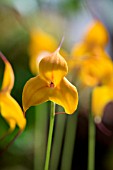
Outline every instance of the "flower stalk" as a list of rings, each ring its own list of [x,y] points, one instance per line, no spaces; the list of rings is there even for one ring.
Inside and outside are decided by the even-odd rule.
[[[45,158],[46,147],[47,129],[47,119],[48,121],[47,109],[48,103],[44,103],[42,104],[41,104],[37,106],[35,106],[35,123],[34,138],[34,142],[35,140],[34,145],[34,170],[42,170],[44,168]],[[44,114],[42,114],[43,112],[44,109],[47,112]]]
[[[95,168],[95,128],[94,119],[92,113],[92,91],[90,97],[90,101],[89,116],[89,121],[88,136],[88,170],[94,170]]]
[[[74,114],[70,117],[68,117],[67,125],[66,128],[66,132],[64,142],[63,152],[62,156],[61,165],[61,170],[71,170],[73,156],[74,150],[75,141],[76,137],[77,124],[78,118],[78,109],[75,114]]]
[[[46,155],[45,166],[44,170],[49,170],[50,155],[51,151],[52,139],[54,124],[55,112],[55,103],[53,102],[51,102],[51,108],[50,119],[49,132],[48,139],[47,148]]]

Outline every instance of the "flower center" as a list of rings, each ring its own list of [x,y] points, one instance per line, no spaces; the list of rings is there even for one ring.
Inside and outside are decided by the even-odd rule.
[[[50,88],[54,88],[54,83],[52,81],[50,84]]]

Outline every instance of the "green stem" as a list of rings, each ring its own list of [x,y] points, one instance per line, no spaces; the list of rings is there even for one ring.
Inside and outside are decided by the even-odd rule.
[[[55,111],[55,103],[51,102],[51,110],[50,119],[49,132],[48,140],[47,147],[46,155],[45,166],[44,170],[49,170],[50,155],[51,149],[52,140],[53,130],[54,125]]]
[[[90,99],[90,103],[89,118],[89,128],[88,128],[89,130],[88,133],[89,131],[88,136],[88,170],[94,170],[95,168],[95,128],[94,119],[92,113],[92,91],[91,94]]]
[[[74,148],[76,135],[77,123],[78,111],[77,109],[77,112],[74,114],[70,116],[68,116],[68,118],[66,130],[64,145],[62,158],[61,165],[61,170],[71,170],[72,162]]]
[[[35,124],[34,139],[34,170],[43,170],[44,166],[45,159],[46,147],[46,139],[47,135],[46,137],[47,131],[47,118],[48,120],[47,111],[48,104],[47,102],[42,104],[41,104],[37,106],[35,106]],[[43,113],[44,111],[44,115]]]
[[[52,149],[51,155],[50,170],[58,170],[58,167],[60,159],[61,152],[62,148],[63,138],[65,130],[66,118],[66,114],[59,114],[58,116],[57,114],[55,129],[54,133],[54,137]],[[62,108],[58,106],[58,109],[60,109],[59,111],[63,112],[63,108]]]

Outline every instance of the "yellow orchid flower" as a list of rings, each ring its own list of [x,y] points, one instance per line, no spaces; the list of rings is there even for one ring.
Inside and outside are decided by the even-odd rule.
[[[103,24],[99,21],[94,21],[88,29],[83,39],[83,42],[78,44],[73,47],[71,54],[72,57],[68,64],[69,64],[69,68],[73,75],[76,70],[76,72],[80,80],[85,84],[89,86],[94,86],[99,84],[106,83],[111,76],[113,71],[112,61],[111,61],[109,56],[108,55],[105,51],[104,48],[108,41],[108,34],[106,29]]]
[[[106,104],[113,100],[112,90],[113,90],[113,69],[113,62],[105,51],[101,49],[102,50],[97,51],[93,51],[95,52],[90,54],[93,56],[86,59],[87,60],[82,61],[82,66],[79,71],[79,80],[81,81],[82,85],[92,87],[94,88],[92,98],[92,110],[95,118],[96,117],[101,117],[103,114],[104,106],[105,108]]]
[[[90,58],[90,60],[85,61],[79,75],[80,77],[81,82],[85,84],[86,86],[93,87],[92,96],[92,108],[93,116],[94,116],[96,121],[101,121],[101,117],[102,117],[105,106],[111,101],[113,101],[113,77],[113,64],[111,59],[109,58],[100,58],[100,57],[96,59]]]
[[[96,117],[99,120],[101,120],[105,106],[111,101],[113,101],[113,92],[112,94],[113,88],[113,64],[111,59],[106,57],[102,58],[104,57],[97,56],[97,58],[90,58],[89,60],[85,61],[84,62],[83,67],[80,72],[79,75],[81,82],[85,84],[84,85],[94,88],[92,94],[92,111],[95,118],[96,121]]]
[[[36,30],[32,30],[30,34],[30,42],[29,47],[30,63],[29,61],[30,65],[30,68],[33,74],[35,75],[39,72],[38,68],[38,64],[40,59],[40,55],[41,57],[47,53],[54,52],[58,46],[58,43],[55,38],[51,35],[47,33],[40,29],[34,29]],[[62,49],[60,50],[60,54],[61,54],[65,57],[67,57],[68,54],[67,53],[64,49]]]
[[[39,63],[39,75],[35,77],[28,80],[24,87],[23,92],[23,97],[22,95],[23,103],[23,107],[25,112],[31,106],[32,106],[45,102],[49,100],[54,102],[64,107],[65,111],[67,114],[71,114],[76,110],[78,102],[78,95],[76,87],[71,84],[65,77],[68,71],[68,67],[66,62],[65,60],[59,53],[60,48],[59,48],[54,52],[49,54],[42,58]]]
[[[3,54],[0,51],[0,58],[2,59],[5,64],[5,68],[3,80],[2,86],[0,92],[0,110],[1,114],[8,123],[10,127],[10,131],[14,130],[14,129],[16,125],[17,124],[21,130],[23,130],[26,124],[26,119],[25,119],[22,111],[20,107],[16,101],[10,94],[11,91],[13,87],[14,83],[14,75],[13,70],[10,64]]]
[[[70,69],[73,75],[74,73],[74,76],[77,72],[78,77],[82,84],[82,85],[91,86],[95,86],[101,84],[105,84],[109,82],[107,81],[111,81],[110,79],[112,78],[113,72],[113,65],[112,60],[111,60],[109,55],[105,52],[105,50],[99,47],[96,47],[90,51],[88,51],[86,52],[84,47],[82,46],[79,47],[82,48],[82,51],[77,52],[77,49],[76,51],[76,55],[77,53],[79,57],[77,59],[70,61]],[[83,52],[85,53],[81,55],[81,52]]]
[[[108,42],[108,34],[106,29],[103,24],[99,21],[95,21],[88,29],[83,39],[83,42],[80,43],[75,45],[72,50],[71,54],[72,58],[72,61],[70,61],[70,68],[73,72],[74,73],[76,71],[78,75],[80,81],[82,85],[82,87],[84,87],[83,85],[87,86],[92,87],[94,88],[92,96],[92,110],[95,118],[96,117],[101,117],[103,113],[104,108],[107,103],[113,100],[112,90],[113,84],[113,79],[112,81],[113,73],[113,65],[112,61],[109,56],[104,49]]]

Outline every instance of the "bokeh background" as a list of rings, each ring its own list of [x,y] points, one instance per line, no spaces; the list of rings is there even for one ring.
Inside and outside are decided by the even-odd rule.
[[[38,27],[52,34],[57,40],[59,44],[63,36],[65,37],[62,47],[69,53],[73,45],[81,40],[90,22],[95,19],[100,19],[105,25],[109,34],[110,41],[106,49],[111,57],[113,57],[113,1],[111,0],[71,0],[0,0],[0,49],[10,62],[14,70],[15,78],[15,83],[11,95],[17,100],[22,108],[22,92],[24,85],[28,79],[34,76],[31,71],[29,65],[29,53],[30,33],[32,29]],[[4,153],[0,155],[0,170],[42,170],[44,165],[45,153],[46,149],[49,119],[49,109],[50,103],[48,102],[37,107],[31,107],[26,113],[27,125],[24,131]],[[62,170],[66,169],[67,163],[70,158],[72,163],[71,170],[83,170],[87,169],[88,139],[88,118],[86,105],[88,104],[83,91],[82,100],[79,105],[79,111],[70,117],[69,115],[56,115],[54,133],[54,138],[52,148],[52,153],[50,167],[51,170],[59,169]],[[101,125],[96,125],[96,141],[95,164],[95,170],[113,170],[113,116],[108,118],[107,125],[105,120],[104,122],[107,129],[102,130]],[[1,151],[13,138],[18,130],[18,126],[13,133],[9,135],[2,141],[0,141],[0,147]],[[0,134],[1,136],[9,129],[8,125],[0,115]],[[0,59],[0,86],[2,82],[4,66],[3,62]],[[113,114],[113,107],[111,102],[110,104],[106,106],[106,110]],[[62,159],[64,152],[64,147],[66,143],[67,150],[65,153],[65,160]],[[72,149],[72,158],[68,154],[68,150]],[[70,141],[72,135],[74,140],[74,142]],[[109,129],[109,120],[111,124]],[[56,109],[62,109],[61,107]]]

